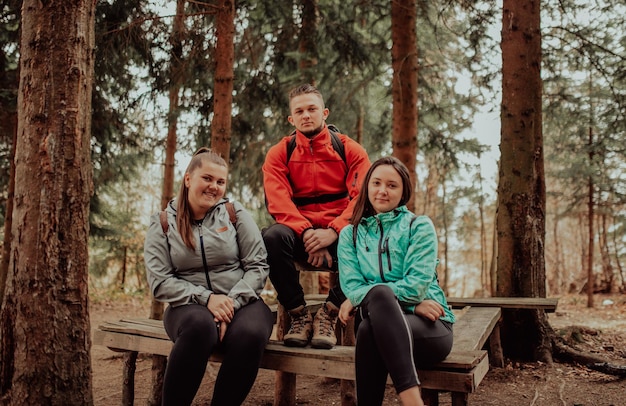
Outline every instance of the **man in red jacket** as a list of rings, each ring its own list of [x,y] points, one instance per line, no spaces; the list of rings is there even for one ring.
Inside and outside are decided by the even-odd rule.
[[[332,348],[336,343],[334,328],[338,314],[338,310],[345,298],[338,284],[330,290],[328,298],[313,319],[304,299],[304,293],[294,261],[306,261],[314,267],[326,267],[337,271],[337,242],[339,233],[349,222],[362,181],[370,166],[368,154],[362,146],[344,134],[331,133],[325,121],[329,114],[321,94],[314,86],[306,84],[293,89],[289,94],[290,110],[288,121],[296,128],[295,135],[286,136],[268,151],[263,168],[267,210],[277,222],[262,232],[267,249],[271,281],[277,292],[279,302],[286,308],[292,319],[291,327],[284,337],[285,345],[303,347],[309,343],[316,348]],[[295,136],[295,147],[292,140]]]

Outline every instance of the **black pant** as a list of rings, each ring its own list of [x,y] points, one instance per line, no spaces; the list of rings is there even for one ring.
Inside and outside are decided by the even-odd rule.
[[[448,355],[452,347],[453,337],[452,324],[439,320],[434,322],[413,314],[404,314],[393,292],[388,286],[378,285],[370,290],[362,302],[357,318],[357,327],[355,357],[357,398],[359,406],[370,405],[380,406],[383,402],[387,376],[389,374],[398,393],[420,384],[416,369],[426,367],[443,359]]]
[[[164,314],[164,326],[168,335],[174,344],[168,360],[164,379],[163,396],[163,405],[191,405],[203,378],[210,355],[218,348],[224,355],[215,383],[211,405],[220,406],[235,406],[243,403],[254,383],[263,353],[272,331],[273,320],[271,312],[262,300],[258,300],[238,310],[227,329],[223,342],[219,343],[217,326],[212,313],[204,305],[192,304],[167,308]]]
[[[305,305],[304,292],[299,280],[299,273],[295,266],[295,261],[306,261],[308,257],[301,239],[297,237],[294,231],[285,225],[275,223],[263,231],[263,237],[268,253],[268,262],[270,269],[270,279],[277,293],[278,301],[288,310],[294,309],[301,305]],[[339,308],[346,298],[338,283],[336,287],[331,287],[327,301],[331,302]],[[332,271],[337,271],[337,241],[327,248],[333,258]]]

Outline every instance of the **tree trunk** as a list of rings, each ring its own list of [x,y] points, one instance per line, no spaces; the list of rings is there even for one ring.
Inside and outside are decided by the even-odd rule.
[[[416,31],[417,5],[415,0],[399,0],[391,2],[391,8],[392,66],[393,70],[392,93],[393,106],[392,137],[393,155],[405,164],[409,171],[413,187],[416,187],[416,177],[417,132],[418,113],[417,109],[418,89],[418,55]],[[415,211],[415,200],[413,196],[407,205],[410,211]]]
[[[10,261],[7,288],[0,315],[1,348],[0,371],[0,388],[3,403],[15,405],[93,405],[90,354],[91,343],[88,307],[88,258],[89,202],[93,189],[90,157],[91,113],[91,98],[94,63],[94,0],[51,2],[25,0],[22,5],[20,79],[18,98],[18,140],[15,159],[15,193]]]
[[[587,204],[588,224],[588,254],[586,267],[587,271],[587,308],[593,308],[593,302],[594,285],[593,274],[594,234],[594,218],[595,214],[594,197],[594,184],[593,177],[589,175],[588,182],[588,200]],[[590,126],[589,131],[589,162],[591,166],[593,163],[593,132]]]
[[[501,157],[500,176],[498,188],[498,282],[496,290],[499,296],[522,297],[546,297],[544,252],[545,230],[545,185],[543,155],[541,92],[542,88],[540,73],[541,60],[540,1],[503,0],[502,49],[503,66],[502,64]],[[504,312],[502,335],[505,354],[512,358],[523,359],[536,359],[551,362],[551,344],[547,319],[543,311],[519,310]]]
[[[211,148],[229,162],[231,135],[232,96],[234,76],[233,70],[234,64],[234,31],[235,5],[234,0],[220,0],[216,17],[216,33],[217,37],[216,54],[216,68],[214,82],[214,114],[211,126],[212,131],[211,142]]]
[[[316,82],[316,74],[315,69],[318,63],[316,41],[317,37],[317,19],[318,9],[317,0],[302,0],[302,20],[301,29],[299,35],[299,50],[300,56],[299,69],[303,82],[311,84],[315,86]]]

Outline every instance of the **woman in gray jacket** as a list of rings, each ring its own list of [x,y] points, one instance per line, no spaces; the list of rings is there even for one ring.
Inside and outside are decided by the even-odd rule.
[[[246,398],[256,378],[263,352],[271,334],[273,322],[271,313],[260,296],[269,272],[264,244],[259,229],[248,212],[237,202],[231,203],[224,197],[228,172],[227,164],[219,155],[207,148],[202,148],[194,154],[185,173],[178,196],[169,203],[167,209],[167,225],[162,225],[159,214],[152,215],[144,246],[144,254],[149,285],[156,300],[169,304],[164,314],[164,325],[167,333],[174,344],[168,360],[163,389],[163,405],[191,405],[204,375],[209,357],[217,348],[225,355],[216,380],[211,405],[240,405]],[[236,220],[231,221],[227,205],[235,208]]]

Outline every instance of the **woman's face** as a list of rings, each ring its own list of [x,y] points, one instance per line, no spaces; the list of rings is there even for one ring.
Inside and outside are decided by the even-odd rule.
[[[403,185],[401,177],[395,169],[390,165],[380,165],[374,169],[368,183],[368,198],[376,213],[388,212],[398,207],[403,193]]]
[[[198,220],[204,218],[209,209],[213,207],[225,194],[227,175],[227,168],[223,166],[210,162],[203,162],[200,167],[190,173],[186,173],[184,178],[185,184],[188,189],[188,200],[192,214],[194,219]]]

